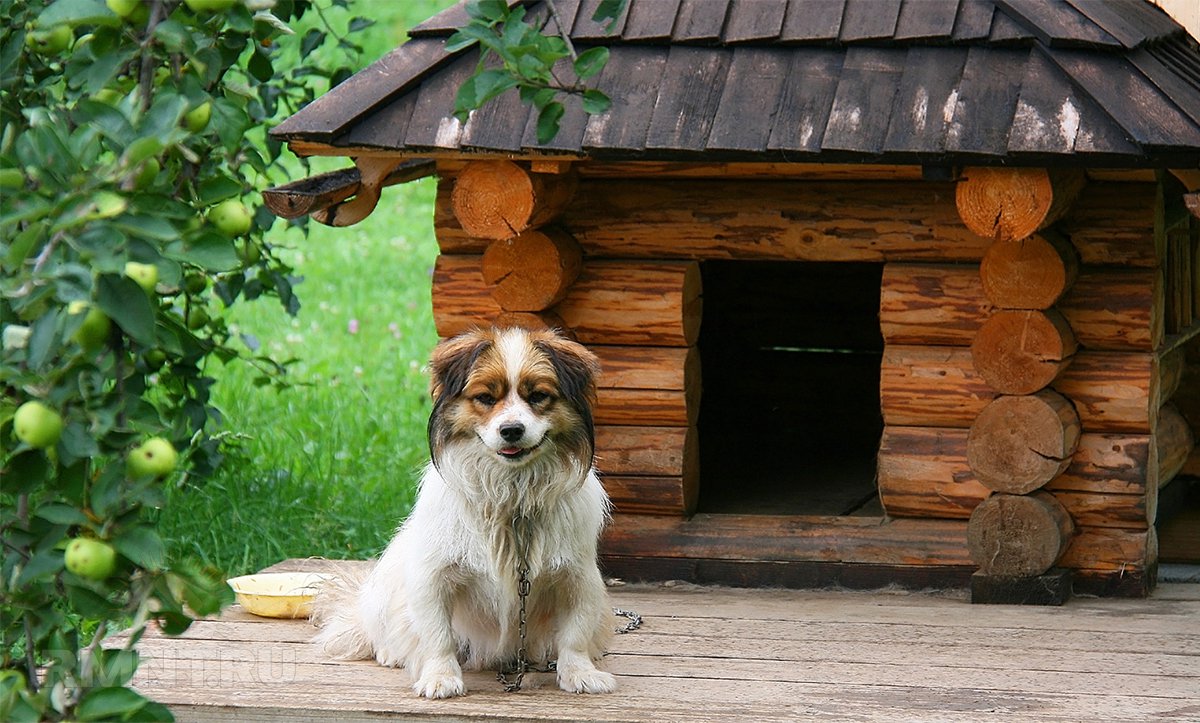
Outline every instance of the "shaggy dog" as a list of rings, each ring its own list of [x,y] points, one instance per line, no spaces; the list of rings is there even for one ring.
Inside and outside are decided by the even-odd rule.
[[[545,663],[557,657],[556,678],[561,689],[585,694],[614,691],[615,677],[594,667],[612,632],[612,615],[596,560],[598,536],[607,519],[610,504],[593,468],[593,403],[598,362],[586,348],[553,333],[513,329],[472,331],[439,344],[430,361],[433,406],[428,432],[432,460],[424,472],[414,508],[373,568],[358,579],[343,575],[318,595],[313,620],[322,627],[316,639],[330,656],[343,659],[375,658],[381,665],[407,668],[416,693],[434,699],[465,694],[462,670],[501,666],[515,661],[522,642],[519,632],[521,567],[527,570],[525,654],[531,663]]]

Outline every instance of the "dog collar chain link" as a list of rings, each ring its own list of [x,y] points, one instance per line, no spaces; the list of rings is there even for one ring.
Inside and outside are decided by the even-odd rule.
[[[543,669],[529,664],[526,644],[527,632],[527,602],[531,589],[531,582],[529,578],[528,547],[530,542],[529,519],[523,515],[514,517],[512,526],[514,543],[517,554],[518,581],[517,588],[519,600],[518,625],[518,634],[520,642],[515,663],[510,667],[502,666],[498,669],[496,678],[506,693],[516,692],[521,689],[524,676],[527,672],[536,672],[547,673],[556,671],[556,661],[548,661]],[[642,616],[636,612],[613,607],[612,611],[614,615],[626,618],[628,622],[614,631],[619,634],[629,633],[641,627],[643,620]],[[510,681],[505,673],[515,675],[514,679]]]

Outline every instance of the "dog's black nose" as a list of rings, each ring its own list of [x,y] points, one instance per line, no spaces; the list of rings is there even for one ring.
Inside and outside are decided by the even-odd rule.
[[[525,428],[523,424],[519,423],[502,424],[499,428],[499,433],[503,440],[510,443],[514,443],[521,439],[525,432]]]

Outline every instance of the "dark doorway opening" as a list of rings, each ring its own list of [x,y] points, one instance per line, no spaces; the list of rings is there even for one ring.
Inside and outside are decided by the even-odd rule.
[[[881,515],[876,482],[876,459],[883,427],[879,398],[880,367],[883,345],[878,318],[882,265],[866,263],[745,261],[703,261],[704,314],[699,342],[702,366],[703,392],[698,427],[700,450],[699,511],[711,513],[821,515]]]

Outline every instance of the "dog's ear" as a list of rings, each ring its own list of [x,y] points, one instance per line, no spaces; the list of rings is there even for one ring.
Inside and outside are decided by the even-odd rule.
[[[435,402],[456,397],[461,394],[466,385],[469,374],[479,357],[492,343],[490,337],[476,329],[439,343],[432,352],[429,366],[430,372],[430,392]]]
[[[552,332],[540,332],[532,335],[533,344],[548,357],[555,371],[562,396],[579,414],[582,422],[585,438],[580,440],[590,457],[594,449],[594,424],[592,410],[596,396],[596,379],[601,370],[598,358],[583,346]]]
[[[579,402],[590,406],[596,395],[596,379],[601,370],[598,358],[583,346],[555,333],[545,332],[536,335],[533,340],[535,347],[546,354],[555,370],[562,395],[573,402]]]

